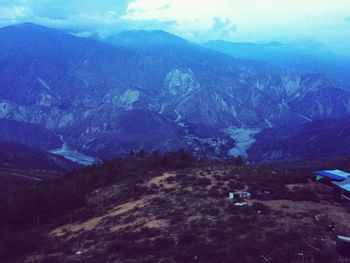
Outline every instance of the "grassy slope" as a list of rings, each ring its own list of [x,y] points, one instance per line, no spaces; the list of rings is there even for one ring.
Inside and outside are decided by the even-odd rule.
[[[330,220],[336,221],[336,233],[350,235],[349,210],[333,201],[332,192],[325,187],[312,183],[306,175],[263,167],[233,167],[226,165],[215,165],[202,168],[192,168],[145,174],[132,191],[125,180],[97,189],[87,195],[85,206],[64,217],[59,218],[52,224],[35,229],[36,233],[42,233],[46,242],[27,255],[25,262],[73,262],[79,260],[83,262],[140,262],[234,262],[303,262],[349,262],[335,253],[335,235],[328,232],[326,227]],[[229,190],[247,190],[253,192],[253,199],[247,202],[253,206],[235,207],[234,202],[227,199]],[[315,214],[320,214],[320,221],[315,220]]]

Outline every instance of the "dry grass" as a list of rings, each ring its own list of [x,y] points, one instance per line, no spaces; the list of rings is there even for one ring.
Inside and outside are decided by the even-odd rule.
[[[293,231],[297,229],[306,229],[310,226],[316,226],[322,222],[315,222],[315,215],[316,211],[324,218],[335,221],[337,230],[350,234],[350,227],[349,214],[345,208],[331,199],[331,191],[323,186],[313,183],[295,183],[287,184],[286,188],[291,192],[297,187],[315,191],[320,198],[321,202],[281,200],[261,200],[255,199],[245,200],[252,204],[261,203],[272,211],[268,214],[260,214],[252,207],[234,208],[235,201],[228,200],[227,189],[230,190],[228,181],[239,182],[240,178],[246,174],[257,173],[263,173],[256,168],[248,168],[223,166],[218,168],[212,167],[183,172],[168,172],[144,182],[142,186],[148,189],[155,189],[151,194],[143,194],[133,199],[128,200],[99,215],[84,221],[65,225],[52,230],[50,234],[60,242],[66,242],[70,237],[74,237],[75,246],[85,244],[87,251],[93,252],[97,246],[102,247],[109,243],[108,239],[113,235],[113,240],[120,238],[125,234],[134,234],[138,237],[129,242],[153,242],[156,238],[143,236],[143,228],[162,230],[162,236],[174,238],[182,233],[190,233],[197,231],[196,235],[204,242],[212,242],[213,238],[208,236],[210,231],[221,229],[224,236],[230,231],[236,231],[235,224],[242,224],[242,234],[236,233],[238,240],[250,239],[250,235],[264,236],[270,231]],[[84,242],[85,235],[90,232],[99,234],[94,243]],[[335,242],[334,236],[327,235],[325,239],[329,241],[327,246],[330,250],[334,250]],[[305,239],[305,244],[320,249],[312,238],[318,238],[310,236],[311,240]],[[199,178],[205,178],[210,180],[210,185],[201,185],[196,183]],[[105,192],[101,190],[96,192],[96,198],[101,195],[105,196]],[[249,185],[243,183],[241,191],[248,189]],[[212,195],[214,189],[218,195]],[[236,244],[233,241],[227,244]],[[180,173],[183,177],[177,177]],[[125,262],[134,262],[126,260]]]
[[[50,234],[57,237],[63,236],[66,232],[76,233],[83,230],[86,231],[90,231],[97,228],[101,224],[102,220],[108,217],[115,217],[131,211],[135,209],[144,207],[149,204],[152,197],[148,196],[147,198],[128,202],[117,206],[113,209],[109,211],[105,214],[101,216],[95,217],[83,222],[68,224],[55,229]]]

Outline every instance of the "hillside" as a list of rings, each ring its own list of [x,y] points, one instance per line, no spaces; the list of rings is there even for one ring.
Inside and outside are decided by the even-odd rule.
[[[35,184],[46,178],[54,178],[69,171],[80,168],[79,165],[60,156],[52,154],[26,146],[22,144],[4,141],[0,141],[0,190],[9,189],[16,187],[23,184]]]
[[[15,236],[3,237],[0,253],[8,262],[195,262],[350,262],[335,252],[335,234],[328,232],[327,226],[332,219],[336,224],[336,234],[350,235],[349,209],[342,205],[333,201],[333,193],[325,186],[317,185],[312,180],[311,174],[258,166],[242,166],[195,160],[182,151],[161,156],[139,154],[131,159],[110,161],[98,166],[90,167],[70,175],[58,184],[45,186],[50,192],[37,190],[47,201],[36,213],[21,213],[21,208],[13,213],[25,229],[18,233],[21,241]],[[228,191],[249,191],[252,195],[252,199],[240,200],[228,200]],[[236,202],[246,201],[248,206],[236,206]],[[73,190],[75,185],[85,185],[77,192]],[[5,224],[7,215],[12,215],[7,212],[2,219]],[[36,207],[36,201],[30,205]],[[8,223],[9,229],[14,223]],[[54,204],[55,210],[49,209]]]
[[[305,159],[324,159],[323,164],[327,158],[332,159],[337,159],[349,155],[350,139],[348,135],[350,132],[350,125],[349,118],[344,119],[336,119],[322,120],[296,125],[268,128],[262,131],[255,136],[256,142],[248,149],[249,159],[253,161],[262,161],[270,160],[270,161],[298,159],[305,163]]]
[[[34,124],[22,122],[6,119],[0,119],[0,141],[6,141],[18,143],[26,145],[33,148],[39,149],[44,151],[51,150],[61,147],[62,142],[58,136],[54,132],[44,128],[42,126]]]

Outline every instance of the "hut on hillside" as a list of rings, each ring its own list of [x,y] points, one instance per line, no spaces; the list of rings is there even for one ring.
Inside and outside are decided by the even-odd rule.
[[[350,173],[345,172],[340,170],[324,170],[322,171],[317,171],[315,172],[316,176],[316,181],[326,184],[333,187],[335,191],[335,195],[338,200],[341,200],[350,201]]]

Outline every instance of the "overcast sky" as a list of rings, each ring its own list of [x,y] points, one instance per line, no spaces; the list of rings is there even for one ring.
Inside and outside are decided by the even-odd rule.
[[[86,34],[95,32],[106,35],[119,31],[129,29],[162,29],[198,42],[202,42],[212,39],[220,39],[236,41],[265,42],[273,41],[288,42],[323,42],[331,49],[350,53],[350,0],[0,0],[0,25],[5,25],[22,22],[31,22],[44,25],[69,29]]]

